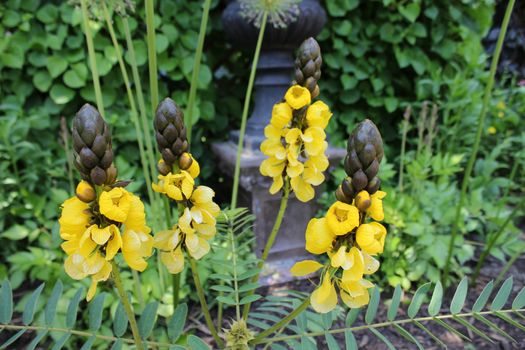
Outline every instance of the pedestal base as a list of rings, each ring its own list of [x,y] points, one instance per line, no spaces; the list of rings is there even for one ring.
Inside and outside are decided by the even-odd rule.
[[[262,273],[261,282],[266,283],[278,283],[293,279],[289,273],[289,269],[295,261],[301,260],[309,255],[305,250],[305,231],[309,220],[314,217],[319,208],[315,199],[307,203],[301,202],[291,193],[285,216],[278,235],[268,257],[268,265]],[[271,178],[262,176],[259,171],[260,164],[267,157],[260,152],[248,149],[241,154],[241,171],[238,203],[240,207],[247,207],[256,217],[254,228],[256,239],[256,255],[260,256],[275,221],[278,212],[280,201],[280,195],[270,195],[269,190],[271,183]],[[218,164],[221,171],[232,180],[236,161],[237,145],[232,142],[213,143],[212,149],[219,160]],[[325,175],[330,173],[330,168],[337,166],[347,153],[344,149],[329,148],[326,153],[330,162],[330,166]],[[316,199],[324,189],[322,185],[315,188],[316,192]]]

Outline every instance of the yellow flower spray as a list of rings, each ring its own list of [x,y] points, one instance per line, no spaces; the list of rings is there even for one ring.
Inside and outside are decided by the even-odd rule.
[[[307,251],[315,255],[327,254],[330,260],[325,266],[314,260],[307,260],[296,263],[291,269],[291,273],[296,276],[303,276],[321,270],[321,282],[311,295],[310,303],[317,312],[324,313],[329,312],[335,308],[338,302],[336,287],[338,287],[341,300],[350,308],[361,307],[369,303],[369,291],[374,285],[365,277],[376,272],[380,264],[375,257],[383,252],[386,235],[386,228],[378,222],[384,219],[382,200],[386,193],[377,189],[380,183],[377,175],[383,152],[381,136],[373,123],[369,119],[359,124],[350,137],[348,147],[348,153],[345,163],[345,169],[348,175],[336,192],[337,201],[330,207],[323,218],[310,220],[305,234]]]

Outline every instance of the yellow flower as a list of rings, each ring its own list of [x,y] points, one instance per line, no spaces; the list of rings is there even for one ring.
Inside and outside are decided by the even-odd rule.
[[[195,179],[199,176],[200,172],[200,166],[196,159],[190,154],[190,156],[192,160],[192,162],[190,166],[187,170],[187,171],[193,179]]]
[[[131,207],[132,196],[129,192],[119,186],[108,191],[103,191],[99,199],[100,213],[109,219],[115,221],[120,222],[124,222],[127,217]]]
[[[138,196],[134,195],[130,193],[131,195],[131,206],[129,211],[127,219],[123,223],[127,230],[132,230],[136,232],[141,232],[150,233],[151,229],[146,225],[146,218],[144,205]]]
[[[325,177],[323,173],[329,166],[329,162],[327,158],[324,154],[319,154],[321,155],[313,156],[309,157],[304,164],[303,179],[308,183],[315,186],[320,185],[324,181]]]
[[[368,289],[373,287],[373,284],[367,280],[361,279],[362,280],[343,283],[340,284],[340,292],[341,298],[346,305],[350,308],[359,308],[363,306],[368,304],[370,299]]]
[[[273,177],[273,181],[269,191],[271,194],[275,194],[276,193],[283,187],[284,183],[283,177],[280,175]]]
[[[306,260],[295,263],[290,270],[291,274],[294,276],[304,276],[313,273],[317,271],[321,268],[323,267],[323,265],[316,261],[312,260]]]
[[[497,129],[493,126],[490,126],[487,130],[489,134],[495,134],[497,133]]]
[[[315,194],[315,190],[313,188],[310,184],[306,182],[302,176],[299,176],[291,178],[290,183],[293,190],[297,198],[298,199],[303,202],[307,202],[314,198]]]
[[[270,124],[265,127],[264,133],[265,132],[266,139],[261,144],[260,149],[262,153],[268,156],[273,156],[280,160],[284,160],[286,156],[286,150],[281,141],[281,130],[271,124]]]
[[[315,127],[326,128],[330,119],[332,115],[328,106],[324,102],[320,101],[317,101],[307,108],[306,118],[310,127]]]
[[[356,207],[343,202],[337,201],[330,207],[326,215],[328,225],[332,231],[337,235],[344,235],[350,232],[359,225],[359,212]]]
[[[290,106],[286,103],[278,103],[273,106],[271,119],[270,123],[277,128],[281,129],[288,125],[288,124],[292,119],[292,110]]]
[[[161,250],[166,251],[171,251],[175,249],[179,244],[181,237],[181,232],[177,225],[174,225],[171,230],[166,230],[157,232],[154,237],[154,247]]]
[[[305,150],[308,156],[313,156],[318,155],[324,151],[324,147],[326,135],[323,129],[318,127],[311,127],[305,130],[301,137],[304,143]]]
[[[152,184],[153,191],[161,193],[166,194],[168,197],[174,200],[179,201],[185,200],[190,198],[193,190],[194,183],[194,179],[190,173],[182,169],[178,174],[169,173],[165,176],[161,175],[158,176],[159,184]]]
[[[195,229],[205,238],[208,239],[212,238],[216,232],[216,218],[220,212],[220,208],[213,200],[215,193],[211,188],[204,186],[198,186],[194,191],[190,200],[193,205],[190,211],[194,224]]]
[[[500,110],[504,110],[506,109],[506,105],[504,101],[502,100],[501,100],[497,103],[496,108]]]
[[[87,235],[89,235],[92,241],[101,246],[105,245],[107,242],[105,257],[107,261],[111,260],[115,256],[122,245],[122,241],[119,229],[113,224],[107,227],[99,228],[98,225],[94,224],[87,229]],[[86,237],[83,238],[82,245],[85,245]]]
[[[311,253],[316,254],[322,254],[327,252],[331,249],[333,241],[336,237],[329,228],[325,218],[314,218],[309,221],[306,231],[305,235],[306,245],[306,250]]]
[[[269,157],[271,158],[266,159],[261,163],[260,167],[260,171],[263,176],[268,176],[272,177],[281,176],[284,170],[286,165],[285,161],[281,160],[278,159],[274,157]]]
[[[311,100],[311,96],[309,90],[306,88],[298,85],[294,85],[289,88],[285,95],[285,99],[288,104],[294,109],[298,110],[310,104]]]
[[[326,313],[332,311],[336,307],[338,299],[337,298],[337,294],[334,286],[331,280],[329,271],[328,273],[327,271],[323,278],[321,285],[311,294],[310,298],[311,304],[314,310],[319,313]]]
[[[184,256],[180,247],[172,251],[168,252],[161,252],[160,254],[161,260],[171,274],[177,274],[181,272],[184,268]]]
[[[87,181],[81,180],[83,181],[80,181],[76,188],[76,196],[82,201],[87,203],[91,202],[96,199],[96,194],[94,189]]]
[[[147,266],[145,258],[151,256],[153,245],[153,238],[149,234],[142,232],[137,232],[130,230],[126,230],[123,235],[122,240],[122,251],[124,259],[131,269],[140,271],[144,271]]]
[[[81,280],[89,275],[93,275],[99,272],[104,266],[106,262],[102,255],[98,251],[88,256],[78,253],[73,254],[67,257],[64,264],[65,270],[68,275],[72,278],[76,280]]]
[[[92,275],[92,282],[89,289],[87,294],[86,299],[89,302],[94,297],[97,288],[98,282],[105,281],[109,278],[112,268],[111,264],[106,261],[103,265],[99,272],[95,273],[97,274]]]
[[[60,237],[65,240],[70,240],[81,236],[89,225],[91,218],[91,214],[89,211],[89,205],[83,202],[76,197],[71,197],[63,202],[61,216],[59,220],[60,228]]]
[[[386,192],[378,190],[373,194],[370,197],[370,205],[366,212],[371,218],[377,221],[382,221],[384,218],[383,204],[382,201],[385,196],[386,196]]]
[[[356,240],[360,248],[365,252],[369,254],[377,254],[383,252],[386,234],[386,230],[384,226],[376,222],[370,222],[372,223],[364,224],[360,225],[356,233]]]
[[[207,240],[194,233],[190,232],[186,234],[185,245],[189,253],[194,259],[198,260],[208,253],[210,249],[210,246]]]

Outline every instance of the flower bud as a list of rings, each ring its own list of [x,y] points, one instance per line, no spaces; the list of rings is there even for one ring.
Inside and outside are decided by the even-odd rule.
[[[82,180],[83,181],[80,181],[76,188],[76,195],[82,202],[89,203],[96,199],[96,193],[93,187],[86,181]]]
[[[183,113],[173,100],[169,98],[165,98],[158,106],[155,114],[154,125],[157,144],[159,150],[166,164],[170,167],[175,163],[182,153],[186,152],[188,148],[188,143],[186,139],[186,129],[185,129]]]
[[[366,191],[360,191],[357,195],[355,199],[355,204],[358,209],[362,212],[366,212],[366,210],[370,207],[371,203],[370,194]]]
[[[115,166],[113,165],[111,165],[106,171],[106,184],[113,184],[117,180],[118,172]]]
[[[160,159],[157,164],[157,169],[161,175],[167,175],[172,170],[170,166],[167,165],[163,159]]]
[[[337,189],[335,194],[338,201],[346,203],[351,204],[352,200],[351,198],[347,197],[344,193],[342,189],[342,185],[339,185]]]
[[[297,57],[295,61],[295,79],[294,83],[306,87],[310,92],[313,99],[319,94],[319,89],[317,83],[321,76],[321,71],[322,59],[320,46],[314,38],[310,37],[303,42],[299,48],[297,53]]]
[[[193,159],[189,153],[185,152],[180,156],[179,161],[179,168],[182,170],[186,170],[190,168],[193,162]]]

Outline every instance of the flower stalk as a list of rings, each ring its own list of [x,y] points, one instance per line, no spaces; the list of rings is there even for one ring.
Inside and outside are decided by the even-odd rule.
[[[447,285],[454,246],[459,229],[459,224],[461,213],[465,200],[467,190],[470,179],[480,144],[486,116],[493,86],[495,81],[495,77],[507,29],[509,25],[510,19],[515,2],[515,0],[509,0],[498,38],[491,64],[488,82],[485,89],[482,109],[478,120],[475,140],[462,182],[460,197],[456,209],[455,218],[453,223],[448,251],[443,274],[443,285]]]
[[[120,275],[118,266],[114,260],[111,262],[112,266],[112,274],[114,283],[117,290],[118,295],[122,303],[128,318],[137,350],[142,350],[144,349],[134,312],[124,289]]]
[[[211,0],[205,0],[204,4],[199,33],[197,47],[195,52],[191,82],[188,100],[187,110],[186,114],[187,118],[185,122],[187,129],[187,137],[188,143],[191,147],[192,132],[193,120],[193,113],[196,95],[199,74],[202,57],[203,48],[210,8],[211,4]]]
[[[253,61],[248,84],[246,92],[242,116],[241,119],[241,124],[239,136],[234,174],[231,202],[230,208],[234,210],[237,206],[238,189],[239,185],[241,156],[244,144],[244,138],[246,130],[247,119],[255,77],[259,58],[263,40],[268,17],[268,11],[266,10],[263,15],[261,22],[260,29],[255,50]]]
[[[155,109],[158,104],[158,84],[157,65],[155,33],[154,18],[154,7],[153,0],[145,0],[146,23],[147,29],[147,37],[148,59],[149,74],[150,88],[150,97],[151,101],[152,115],[156,114],[155,113]]]

